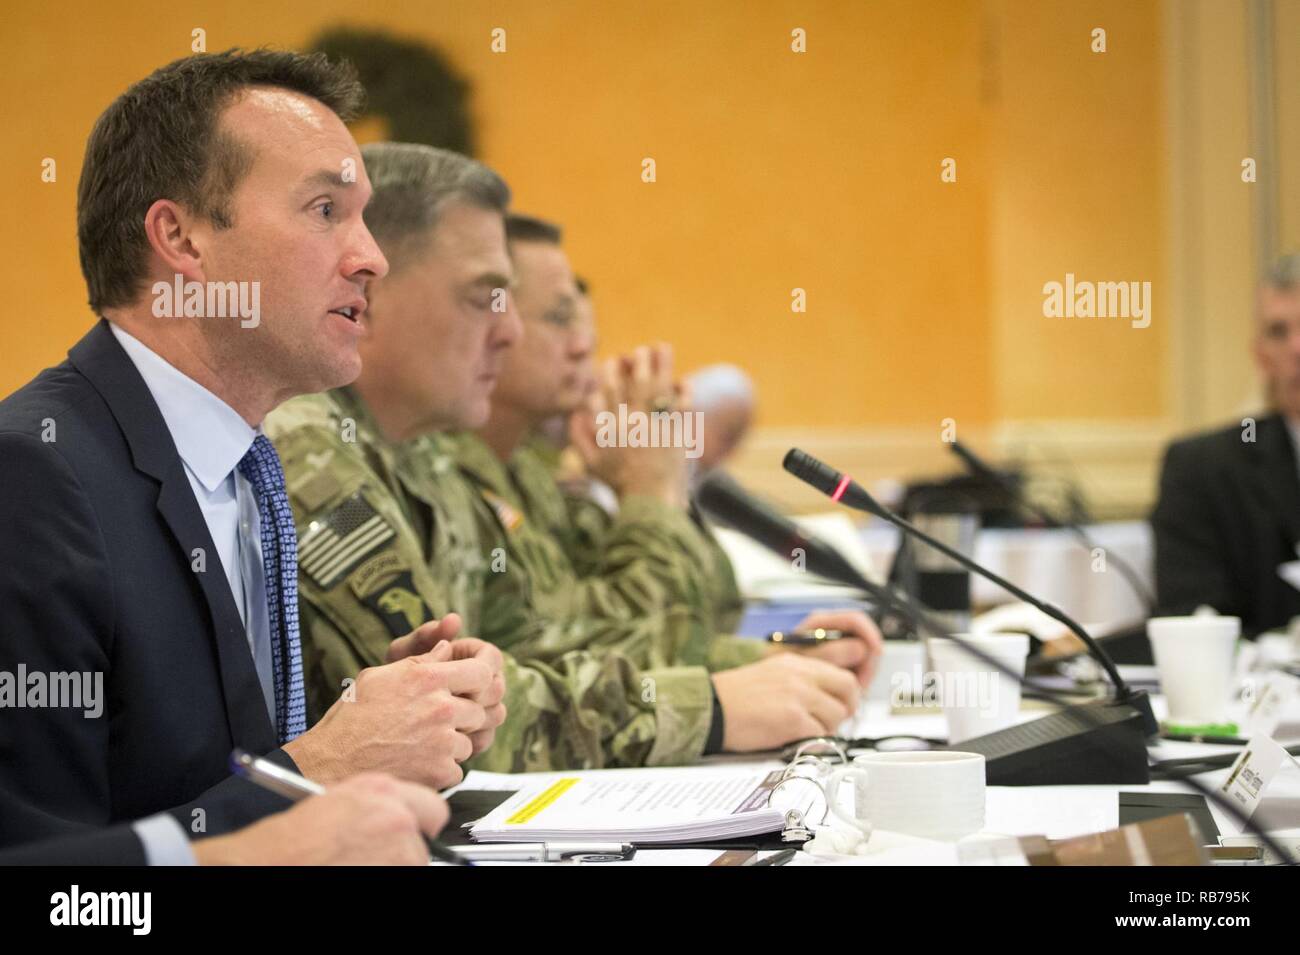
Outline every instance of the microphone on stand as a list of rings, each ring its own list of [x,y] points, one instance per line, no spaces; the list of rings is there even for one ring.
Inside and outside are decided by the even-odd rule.
[[[951,547],[922,531],[878,502],[863,488],[849,477],[799,449],[791,449],[784,458],[783,465],[788,472],[845,505],[877,516],[896,526],[905,533],[920,540],[972,571],[986,578],[1024,602],[1028,603],[1064,625],[1081,640],[1107,675],[1115,690],[1115,702],[1132,706],[1142,715],[1146,736],[1156,736],[1160,728],[1152,710],[1149,697],[1145,692],[1133,690],[1122,677],[1110,656],[1084,628],[1056,606],[1038,598]]]
[[[805,568],[818,576],[870,593],[873,587],[857,569],[836,550],[822,541],[807,535],[790,520],[748,493],[732,478],[720,471],[712,471],[700,481],[694,499],[714,519],[743,533],[765,547],[788,559],[793,559],[796,551],[803,555]]]
[[[907,632],[918,633],[915,616],[907,606],[881,597],[881,588],[871,582],[836,549],[818,538],[809,535],[767,503],[749,493],[733,479],[721,471],[712,471],[698,483],[694,496],[694,503],[712,519],[741,533],[783,558],[792,561],[800,554],[803,568],[813,574],[860,591],[877,603],[876,621],[882,633]]]
[[[890,583],[881,585],[872,582],[830,545],[804,532],[791,520],[745,490],[735,480],[720,472],[713,472],[700,482],[694,500],[712,519],[745,535],[783,558],[793,559],[797,550],[802,555],[804,568],[814,574],[861,591],[871,598],[877,609],[897,615],[918,635],[923,631],[939,637],[949,637],[949,630],[929,609]],[[1050,696],[1050,691],[1034,685],[972,646],[969,651],[985,662],[1038,692]]]
[[[798,449],[790,449],[782,464],[788,472],[845,505],[875,515],[896,526],[905,533],[918,539],[975,573],[986,578],[1019,599],[1033,606],[1064,625],[1088,647],[1091,654],[1103,668],[1115,688],[1118,701],[1125,702],[1146,699],[1146,693],[1132,690],[1123,679],[1111,658],[1084,628],[1056,606],[1038,598],[939,540],[924,532],[875,500],[867,491],[849,477]],[[1152,735],[1159,731],[1152,718]],[[1149,713],[1149,699],[1144,709]]]
[[[1012,727],[961,743],[961,750],[985,754],[987,779],[990,785],[1028,785],[1149,782],[1150,775],[1142,714],[1130,706],[1107,703],[1072,706],[1030,723]],[[807,570],[868,592],[881,607],[906,619],[914,631],[949,638],[948,629],[895,587],[874,585],[825,544],[803,533],[787,518],[756,500],[723,474],[706,478],[697,491],[697,503],[710,515],[789,559],[796,547],[802,550]],[[1059,693],[1037,685],[957,635],[950,638],[990,668],[1051,699],[1059,698]]]

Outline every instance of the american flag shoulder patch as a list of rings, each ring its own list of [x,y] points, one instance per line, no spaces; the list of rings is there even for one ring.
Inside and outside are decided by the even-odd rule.
[[[395,536],[393,529],[358,491],[326,516],[311,523],[299,538],[298,559],[300,572],[322,589],[330,589],[365,559]]]
[[[524,515],[501,497],[488,489],[481,488],[481,495],[493,511],[499,521],[507,532],[513,532],[524,523]]]

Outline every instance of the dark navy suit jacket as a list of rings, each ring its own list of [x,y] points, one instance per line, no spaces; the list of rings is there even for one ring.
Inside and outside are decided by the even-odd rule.
[[[236,745],[293,766],[277,745],[241,619],[205,522],[167,427],[146,385],[103,320],[69,352],[69,357],[0,403],[0,672],[103,673],[103,714],[92,719],[76,708],[0,708],[0,847],[172,811],[195,836],[228,831],[286,806],[285,801],[229,774],[228,757]],[[207,564],[201,573],[191,568],[200,549]]]

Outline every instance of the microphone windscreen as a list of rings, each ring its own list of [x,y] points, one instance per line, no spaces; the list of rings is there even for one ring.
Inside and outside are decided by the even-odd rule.
[[[784,470],[828,495],[835,493],[842,477],[827,465],[799,449],[793,447],[786,455],[783,461]]]

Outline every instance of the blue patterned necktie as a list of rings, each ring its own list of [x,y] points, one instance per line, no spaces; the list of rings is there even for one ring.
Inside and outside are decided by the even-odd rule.
[[[239,471],[249,482],[256,496],[260,522],[260,536],[268,609],[277,729],[280,744],[287,742],[306,731],[306,709],[298,615],[298,579],[296,530],[280,460],[271,442],[263,435],[258,435],[238,466]]]

